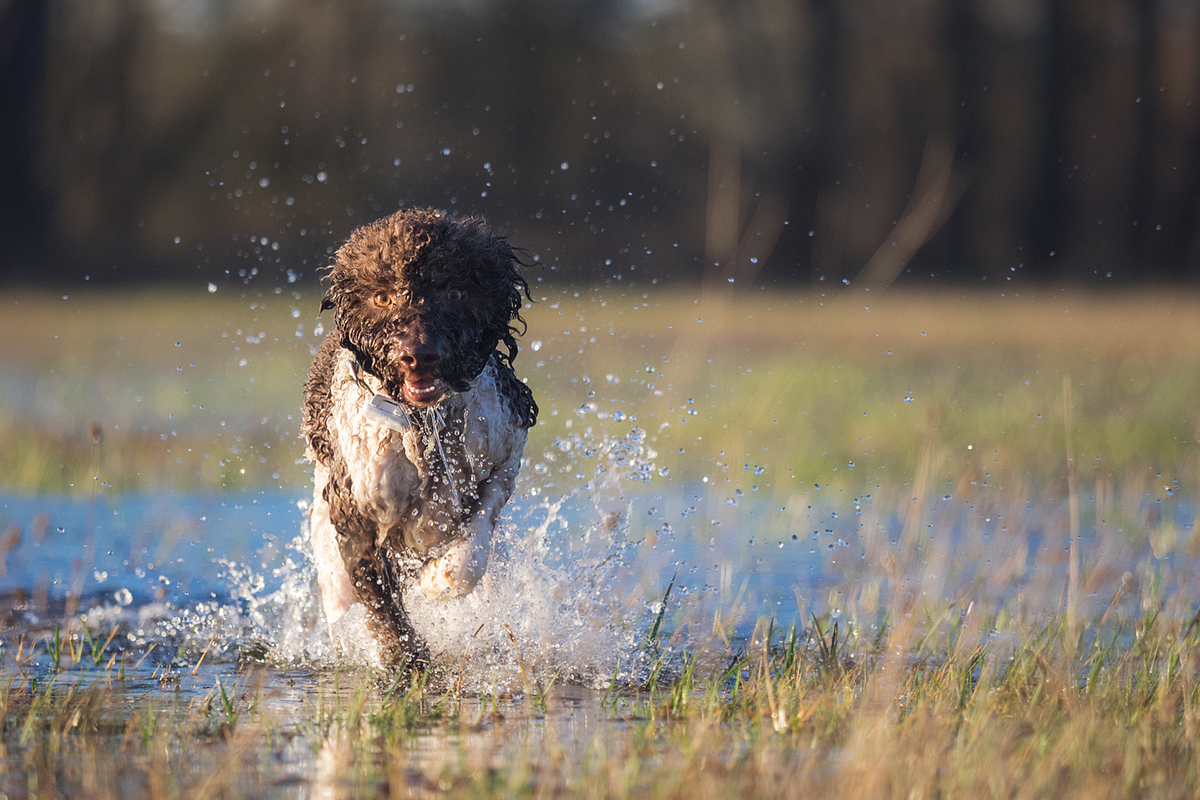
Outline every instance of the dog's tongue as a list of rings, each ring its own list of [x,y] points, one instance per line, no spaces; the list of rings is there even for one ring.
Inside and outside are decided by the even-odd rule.
[[[446,385],[442,380],[434,378],[432,379],[414,379],[405,381],[403,385],[403,393],[406,400],[415,405],[424,406],[432,404],[438,400],[446,391]]]

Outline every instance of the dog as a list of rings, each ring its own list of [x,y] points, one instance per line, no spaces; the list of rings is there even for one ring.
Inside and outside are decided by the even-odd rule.
[[[520,252],[478,218],[455,218],[434,209],[409,209],[356,229],[331,259],[321,311],[334,311],[335,326],[317,351],[305,382],[302,425],[308,459],[314,464],[314,496],[310,511],[311,539],[323,609],[331,626],[355,603],[362,603],[383,663],[400,668],[428,663],[427,647],[416,633],[401,601],[404,588],[415,578],[428,597],[455,598],[471,592],[485,573],[497,520],[514,490],[528,429],[537,423],[538,408],[529,388],[515,376],[512,364],[518,352],[515,336],[524,334],[523,299],[531,299]]]

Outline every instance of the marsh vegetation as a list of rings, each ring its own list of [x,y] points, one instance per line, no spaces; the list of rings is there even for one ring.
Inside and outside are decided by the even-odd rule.
[[[423,796],[789,797],[794,796],[1186,797],[1196,794],[1200,624],[1195,576],[1200,315],[1189,296],[986,295],[695,294],[651,289],[536,291],[518,367],[543,405],[507,529],[508,587],[482,585],[479,597],[437,610],[439,661],[424,676],[374,674],[313,628],[296,500],[309,491],[297,435],[299,389],[315,334],[316,294],[280,293],[17,295],[7,299],[0,393],[0,528],[5,529],[0,709],[4,793],[55,796],[372,793]],[[617,509],[619,530],[605,539],[600,518]]]

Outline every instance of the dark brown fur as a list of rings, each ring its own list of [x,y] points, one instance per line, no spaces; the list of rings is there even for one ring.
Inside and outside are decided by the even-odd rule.
[[[539,411],[530,391],[515,375],[511,365],[517,353],[516,335],[523,332],[522,303],[529,295],[517,251],[502,237],[495,235],[479,219],[455,219],[432,209],[404,210],[356,230],[337,252],[330,267],[322,310],[333,309],[336,327],[323,342],[314,359],[305,386],[302,429],[314,458],[330,470],[330,480],[323,492],[343,562],[370,617],[370,626],[386,652],[422,660],[426,657],[400,601],[407,553],[380,552],[377,524],[363,514],[351,498],[351,476],[330,432],[332,376],[341,350],[350,350],[363,370],[379,379],[392,400],[403,401],[405,381],[439,382],[454,391],[465,392],[489,362],[494,364],[501,395],[517,427],[533,427]],[[392,548],[412,539],[413,531],[389,531],[385,537]],[[423,493],[439,480],[435,474],[427,480]]]
[[[328,275],[328,288],[320,308],[334,310],[337,329],[325,339],[308,374],[302,428],[317,455],[332,458],[324,423],[328,416],[328,384],[337,348],[351,349],[364,369],[382,380],[392,398],[400,398],[403,371],[395,368],[399,344],[407,337],[429,335],[430,330],[439,331],[435,345],[440,349],[445,377],[458,388],[476,377],[493,355],[502,363],[501,376],[509,379],[513,409],[527,429],[536,423],[538,409],[531,392],[511,371],[518,350],[515,338],[526,326],[521,316],[522,296],[528,297],[528,285],[520,273],[518,253],[504,238],[494,235],[480,219],[455,220],[433,209],[414,209],[398,213],[357,229],[336,253]],[[370,306],[370,299],[379,292],[394,292],[400,286],[404,295],[388,314]],[[452,287],[464,293],[457,309],[447,308],[440,298]]]

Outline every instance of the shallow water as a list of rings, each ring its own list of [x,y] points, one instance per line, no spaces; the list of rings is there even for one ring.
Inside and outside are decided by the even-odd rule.
[[[507,509],[487,576],[474,593],[460,600],[433,601],[409,590],[405,602],[435,655],[435,668],[481,693],[519,686],[522,669],[592,687],[644,679],[651,629],[667,651],[693,651],[719,638],[726,650],[747,639],[760,617],[807,626],[813,614],[827,614],[863,631],[881,623],[888,594],[918,592],[931,600],[1016,606],[1031,616],[1062,608],[1070,562],[1067,504],[996,496],[963,503],[948,497],[907,504],[876,497],[747,496],[723,498],[704,484],[607,480],[599,469],[592,480],[563,493],[525,487]],[[222,495],[168,493],[84,498],[0,494],[0,528],[7,530],[0,590],[6,651],[52,640],[56,624],[77,641],[118,631],[113,648],[141,657],[141,670],[258,663],[295,670],[364,665],[372,658],[359,613],[330,630],[321,615],[305,537],[307,499],[290,492],[246,491]],[[1082,614],[1101,613],[1118,598],[1169,600],[1183,613],[1197,597],[1192,559],[1195,506],[1180,496],[1145,496],[1136,507],[1119,510],[1122,525],[1102,518],[1080,528],[1079,545]]]
[[[0,494],[0,524],[21,534],[6,556],[0,599],[8,612],[7,641],[26,635],[48,637],[54,624],[81,612],[93,631],[120,625],[127,645],[142,650],[152,645],[182,662],[207,646],[209,661],[243,656],[276,664],[313,666],[368,658],[355,650],[357,631],[335,629],[332,641],[319,609],[305,537],[307,499],[287,492],[250,491],[226,496],[174,494],[84,498]],[[544,496],[516,498],[507,511],[487,577],[473,595],[461,600],[431,601],[411,591],[405,597],[420,630],[444,659],[458,660],[470,649],[481,670],[515,666],[510,631],[550,669],[564,670],[586,682],[612,674],[616,659],[636,653],[670,586],[669,612],[713,616],[710,607],[740,603],[745,624],[760,615],[786,615],[785,607],[795,608],[795,591],[815,592],[840,582],[839,564],[853,558],[855,550],[844,537],[763,537],[758,520],[767,512],[763,504],[742,511],[760,533],[704,539],[677,534],[667,519],[685,520],[699,513],[687,493],[626,495],[599,510],[595,495],[585,491],[547,501]]]

